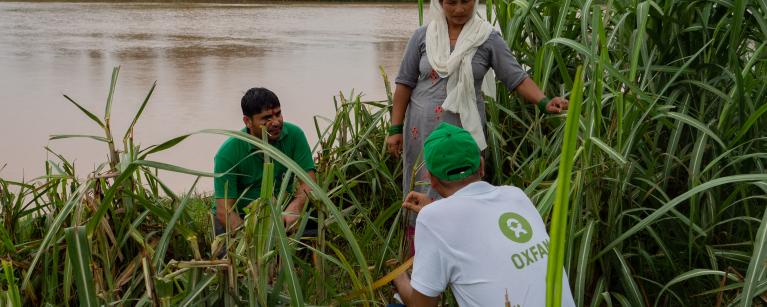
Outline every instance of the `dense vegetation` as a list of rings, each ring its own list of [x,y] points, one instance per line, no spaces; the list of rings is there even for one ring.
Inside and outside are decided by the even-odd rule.
[[[491,21],[498,25],[518,60],[531,69],[531,77],[551,95],[569,95],[574,86],[582,91],[579,116],[572,119],[572,172],[559,175],[565,126],[564,116],[545,116],[499,86],[498,101],[489,103],[489,182],[520,186],[531,197],[546,220],[552,217],[559,176],[568,182],[569,210],[562,213],[569,220],[562,236],[565,249],[562,259],[578,306],[764,305],[767,299],[767,174],[764,163],[767,158],[767,102],[767,2],[762,0],[636,1],[624,0],[492,1],[487,6]],[[294,233],[286,236],[275,212],[289,200],[289,186],[275,187],[275,198],[253,202],[245,228],[235,236],[214,238],[210,230],[209,199],[191,194],[175,195],[157,176],[157,168],[198,176],[215,175],[151,160],[154,153],[171,149],[190,135],[183,135],[156,146],[140,149],[132,139],[132,126],[120,137],[110,127],[112,95],[118,75],[115,69],[103,117],[97,116],[66,97],[105,131],[103,136],[55,136],[51,138],[88,137],[106,144],[110,159],[98,170],[81,179],[65,157],[46,162],[47,176],[25,183],[0,179],[0,253],[4,275],[0,282],[5,304],[44,305],[202,305],[351,304],[380,305],[391,300],[389,289],[376,288],[375,280],[391,270],[385,260],[399,257],[402,239],[400,176],[404,170],[384,151],[389,101],[364,102],[354,95],[338,95],[336,119],[316,119],[318,178],[309,210],[317,210],[321,227],[318,236],[299,240]],[[236,131],[205,130],[200,132],[243,138],[293,170],[300,169],[262,141]],[[132,121],[135,126],[155,87]],[[576,77],[575,69],[583,66],[582,77]],[[291,174],[307,180],[300,171]],[[220,248],[228,249],[223,259]]]

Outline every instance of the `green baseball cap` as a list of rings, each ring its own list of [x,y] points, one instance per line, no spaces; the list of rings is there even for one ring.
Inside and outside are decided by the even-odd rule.
[[[475,173],[480,168],[480,150],[470,133],[462,128],[443,122],[433,130],[424,143],[424,158],[427,169],[433,175],[441,180],[452,181],[463,179]]]

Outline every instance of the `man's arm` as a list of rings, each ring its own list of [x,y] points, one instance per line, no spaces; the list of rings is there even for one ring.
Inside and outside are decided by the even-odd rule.
[[[228,223],[229,230],[233,230],[240,226],[243,221],[240,217],[235,211],[235,207],[236,199],[221,198],[216,200],[216,218],[222,225],[226,226]]]
[[[236,159],[237,153],[226,142],[219,150],[214,158],[214,172],[221,175],[213,178],[214,187],[215,211],[214,218],[227,230],[232,231],[238,228],[243,222],[236,209],[236,196],[240,194],[237,187],[238,177],[232,173],[237,173],[236,164],[231,161]]]
[[[441,294],[447,286],[450,277],[444,252],[440,252],[439,242],[442,242],[427,225],[428,215],[420,215],[416,222],[415,245],[415,253],[413,265],[413,274],[418,282],[416,283],[420,290],[414,289],[411,278],[405,273],[400,274],[393,281],[402,300],[408,306],[437,306]],[[403,203],[403,207],[418,213],[426,206],[432,203],[431,199],[424,194],[416,192],[410,192]]]
[[[300,182],[300,183],[293,199],[287,207],[283,215],[283,220],[285,223],[287,229],[290,229],[299,219],[302,211],[306,202],[307,202],[309,193],[311,192],[311,188],[304,182]],[[309,170],[308,173],[309,177],[315,182],[316,182],[315,170]]]
[[[406,273],[403,273],[396,277],[393,281],[398,293],[406,306],[426,307],[430,307],[437,306],[440,297],[431,297],[427,296],[412,288],[410,283],[410,279]]]

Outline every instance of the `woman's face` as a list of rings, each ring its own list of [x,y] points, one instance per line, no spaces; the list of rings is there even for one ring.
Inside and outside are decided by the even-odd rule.
[[[463,25],[473,16],[474,10],[475,0],[443,0],[439,2],[441,2],[443,10],[447,20],[448,24],[453,25]]]

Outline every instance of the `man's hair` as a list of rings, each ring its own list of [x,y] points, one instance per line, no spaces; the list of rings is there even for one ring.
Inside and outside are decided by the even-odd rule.
[[[444,180],[432,175],[432,180],[438,180],[442,186],[449,188],[459,188],[474,182],[482,179],[480,175],[480,169],[479,169],[467,177],[461,179],[455,180]]]
[[[267,110],[280,107],[280,103],[278,97],[271,91],[265,88],[255,87],[248,90],[241,99],[241,106],[243,115],[249,117]]]

